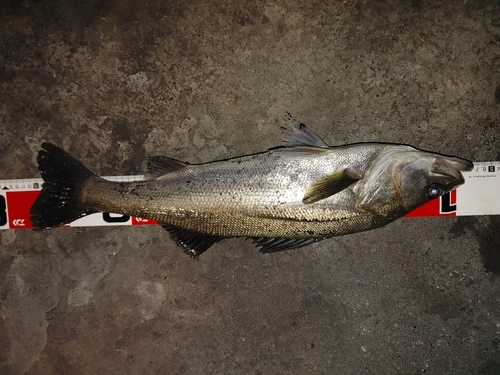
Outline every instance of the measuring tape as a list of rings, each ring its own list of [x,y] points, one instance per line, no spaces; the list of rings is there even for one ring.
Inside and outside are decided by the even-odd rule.
[[[473,170],[469,172],[463,172],[465,183],[457,189],[429,202],[404,217],[455,216],[492,215],[500,215],[500,161],[492,162],[475,162]],[[0,180],[0,229],[26,229],[33,228],[30,219],[30,209],[40,192],[43,181],[40,177],[39,178],[23,179]],[[96,213],[79,219],[63,227],[102,226],[115,226],[148,225],[157,224],[156,220],[146,219],[111,213]],[[136,176],[107,176],[103,178],[113,181],[133,181],[142,180],[144,176],[138,175]]]

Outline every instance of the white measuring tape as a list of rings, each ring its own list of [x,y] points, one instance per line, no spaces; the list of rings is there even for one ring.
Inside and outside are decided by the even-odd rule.
[[[452,216],[500,215],[500,161],[493,162],[475,162],[473,170],[469,172],[462,172],[466,182],[457,189],[420,207],[406,216],[407,217]],[[40,177],[39,178],[21,179],[0,180],[0,229],[26,229],[33,228],[29,219],[31,207],[40,192],[43,181]],[[118,214],[106,213],[96,213],[79,219],[64,227],[99,226],[116,226],[145,225],[158,224],[155,220],[145,219]],[[144,176],[138,175],[136,176],[107,176],[103,178],[115,181],[133,181],[142,180]]]

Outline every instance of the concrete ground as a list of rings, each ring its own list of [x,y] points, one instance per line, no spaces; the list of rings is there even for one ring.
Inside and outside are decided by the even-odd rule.
[[[496,1],[285,1],[82,1],[15,0],[0,2],[0,179],[38,177],[36,155],[43,140],[60,145],[102,176],[144,173],[144,156],[165,155],[191,162],[203,162],[266,150],[280,144],[284,111],[290,111],[333,145],[369,141],[397,142],[477,161],[500,160],[500,4]],[[226,239],[195,260],[185,255],[160,227],[58,229],[47,232],[3,231],[0,255],[0,374],[500,374],[500,218],[496,217],[402,219],[379,230],[326,240],[302,249],[275,254],[260,255],[250,240]]]

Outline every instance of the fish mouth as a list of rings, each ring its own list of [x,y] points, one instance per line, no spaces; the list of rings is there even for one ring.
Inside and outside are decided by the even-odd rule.
[[[461,172],[464,171],[471,171],[473,168],[473,163],[465,159],[455,157],[451,157],[437,156],[434,160],[431,166],[430,171],[435,174],[446,177],[451,180],[452,184],[460,185],[464,183],[464,178]]]
[[[445,157],[445,160],[447,164],[460,171],[470,171],[473,169],[474,165],[470,160],[464,159],[456,157]]]

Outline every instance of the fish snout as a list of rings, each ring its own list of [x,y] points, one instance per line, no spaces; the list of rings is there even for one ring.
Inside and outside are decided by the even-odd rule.
[[[431,166],[430,171],[435,174],[440,175],[452,181],[448,181],[450,185],[460,185],[464,183],[464,178],[461,172],[464,171],[470,171],[473,167],[473,163],[465,159],[454,157],[445,157],[437,156],[434,160]]]
[[[474,165],[471,161],[464,159],[456,157],[444,157],[445,161],[454,168],[460,171],[470,171],[472,170]]]

